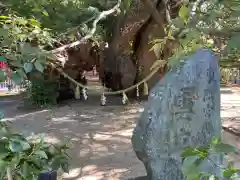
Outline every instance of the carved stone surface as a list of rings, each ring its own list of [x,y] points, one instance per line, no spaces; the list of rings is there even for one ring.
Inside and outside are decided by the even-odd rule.
[[[221,137],[220,104],[220,78],[217,59],[212,52],[206,49],[201,49],[196,53],[185,61],[170,70],[161,81],[157,83],[150,93],[148,102],[146,103],[145,108],[134,130],[132,138],[132,144],[138,158],[144,163],[147,173],[149,179],[154,180],[184,180],[185,178],[181,170],[181,159],[180,155],[186,147],[196,147],[209,144],[213,137]],[[202,168],[218,175],[220,171],[213,164],[205,163]],[[222,162],[222,155],[216,155],[212,158],[217,164]]]

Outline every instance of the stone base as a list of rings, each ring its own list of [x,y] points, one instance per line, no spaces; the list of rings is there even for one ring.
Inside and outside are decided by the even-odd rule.
[[[146,176],[142,176],[140,177],[139,177],[128,179],[129,180],[148,180],[150,179]]]

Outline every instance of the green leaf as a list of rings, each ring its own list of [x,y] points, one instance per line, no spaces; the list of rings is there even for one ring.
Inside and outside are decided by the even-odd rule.
[[[182,61],[185,61],[186,59],[186,55],[184,53],[180,52],[177,52],[173,54],[168,60],[168,65],[171,67],[173,67],[177,65]]]
[[[18,60],[18,56],[13,54],[8,54],[6,57],[11,61],[17,61]]]
[[[22,164],[21,168],[22,172],[21,175],[25,178],[27,178],[28,173],[29,169],[29,166],[27,162],[26,161]]]
[[[9,149],[13,152],[16,153],[17,152],[21,152],[22,150],[22,146],[20,142],[18,141],[10,141],[9,145]]]
[[[184,23],[183,19],[179,17],[176,18],[172,20],[172,24],[177,28],[180,28],[184,27],[185,24]]]
[[[19,34],[23,32],[23,31],[24,30],[19,27],[14,27],[12,31],[13,34],[15,35]]]
[[[6,80],[6,76],[4,71],[1,69],[0,70],[0,81],[5,81]]]
[[[39,53],[39,49],[35,47],[31,46],[31,44],[30,43],[26,43],[21,46],[21,50],[23,55],[30,55],[28,54],[32,55],[35,55]]]
[[[27,150],[31,148],[28,142],[27,141],[17,140],[11,140],[9,143],[9,149],[13,152],[21,152]]]
[[[5,38],[8,39],[8,30],[1,28],[0,29],[0,36],[4,37],[4,39],[5,41]]]
[[[27,79],[27,76],[25,72],[22,68],[20,69],[20,68],[15,71],[21,76],[21,79],[25,79],[23,78]]]
[[[44,9],[43,14],[48,17],[49,15],[47,11],[45,10]]]
[[[155,43],[150,50],[150,51],[154,51],[155,54],[158,59],[159,59],[164,46],[166,42],[166,40],[164,39],[159,39],[154,41],[151,43]]]
[[[69,165],[67,164],[61,164],[61,166],[63,170],[65,173],[69,173]]]
[[[20,141],[21,147],[22,145],[22,150],[27,150],[31,148],[30,144],[26,141]]]
[[[59,157],[55,155],[55,158],[53,159],[52,166],[53,169],[57,169],[61,168],[61,158],[59,158]]]
[[[8,19],[10,17],[6,16],[0,16],[0,19]]]
[[[225,177],[228,179],[229,179],[238,172],[240,171],[239,169],[237,169],[230,167],[232,168],[228,168],[224,170],[223,175]]]
[[[125,11],[126,13],[127,11],[131,6],[132,2],[131,0],[130,0],[123,0],[122,6],[124,7],[122,7]],[[105,2],[104,1],[104,3],[105,3]]]
[[[69,173],[69,165],[67,160],[66,159],[62,159],[64,160],[61,160],[61,166],[62,168],[65,173]]]
[[[22,63],[19,61],[9,61],[9,65],[10,64],[15,67],[20,68],[22,68]]]
[[[41,23],[35,19],[29,19],[29,24],[35,27],[40,27],[41,25]]]
[[[5,165],[6,167],[7,162],[0,159],[0,178],[1,176],[1,170],[4,169]]]
[[[35,154],[39,156],[39,157],[44,159],[48,159],[48,158],[47,154],[43,151],[39,150],[40,151],[36,151]]]
[[[27,37],[27,35],[25,34],[18,34],[17,36],[20,40],[20,41],[24,42],[22,41],[26,41]]]
[[[22,141],[26,141],[26,140],[21,134],[15,133],[11,133],[11,139],[16,141],[20,141],[18,142]]]
[[[21,84],[22,80],[22,79],[21,75],[17,72],[13,72],[12,75],[12,79],[14,82],[14,83],[18,85]]]
[[[56,149],[55,147],[51,145],[49,148],[49,153],[53,155],[54,154],[55,154],[57,150]]]
[[[47,58],[48,56],[45,52],[41,52],[41,54],[40,52],[37,59],[41,64],[45,64],[47,62]],[[54,61],[56,58],[55,56],[55,58]]]
[[[26,25],[28,21],[22,18],[18,18],[17,21],[18,24],[22,25]]]
[[[7,60],[4,56],[0,56],[0,62],[7,62]]]
[[[209,178],[206,180],[219,180],[219,178],[213,175],[209,175]]]
[[[198,176],[194,177],[194,179],[188,179],[191,180],[216,180],[213,178],[209,178],[212,176],[209,174],[203,173],[199,173]]]
[[[0,148],[0,160],[4,158],[8,155],[9,151],[6,147],[5,142],[3,145],[1,141]]]
[[[237,152],[237,149],[234,147],[230,145],[223,143],[218,143],[220,144],[216,144],[212,149],[213,152],[217,152],[228,153]]]
[[[240,35],[238,34],[239,35],[232,36],[229,40],[227,46],[227,50],[230,52],[235,49],[240,49],[240,43],[239,45],[240,39]]]
[[[38,71],[43,72],[44,70],[44,68],[42,64],[37,60],[36,60],[34,64],[35,67]]]
[[[179,12],[179,16],[182,20],[183,18],[183,20],[186,24],[188,22],[189,14],[189,9],[185,6],[184,5],[180,8]]]
[[[192,180],[200,174],[198,167],[196,163],[199,159],[199,157],[197,156],[188,156],[190,157],[186,157],[183,162],[182,169],[183,173],[187,176],[187,180]]]
[[[186,157],[199,155],[200,152],[195,148],[186,148],[182,154],[181,155],[182,158],[185,158]]]
[[[24,69],[26,73],[27,73],[31,72],[33,68],[33,64],[31,63],[24,63]]]
[[[9,131],[8,126],[7,128],[5,123],[5,126],[1,127],[0,132],[0,137],[5,137],[9,135]],[[0,142],[3,143],[5,142]]]
[[[20,163],[19,162],[21,159],[22,155],[19,153],[14,153],[14,155],[12,159],[11,158],[11,163],[12,165],[16,165]]]
[[[12,39],[5,38],[1,43],[2,46],[8,46],[12,45],[13,41]],[[1,31],[0,34],[2,35]]]
[[[221,139],[219,137],[215,137],[215,139],[214,137],[211,143],[213,145],[215,145],[221,143]]]
[[[40,28],[36,28],[31,32],[34,34],[40,34],[41,30]]]

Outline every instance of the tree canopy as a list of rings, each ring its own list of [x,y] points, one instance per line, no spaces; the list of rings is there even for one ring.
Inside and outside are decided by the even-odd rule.
[[[94,23],[97,25],[92,38],[103,41],[108,41],[108,39],[113,33],[112,27],[116,24],[116,20],[121,13],[127,14],[135,9],[138,2],[133,0],[97,0],[76,0],[72,1],[68,0],[24,0],[20,1],[8,0],[1,4],[1,14],[0,18],[1,26],[1,44],[0,48],[2,54],[1,61],[6,61],[15,67],[13,77],[14,81],[19,81],[22,77],[26,78],[26,74],[35,69],[42,73],[47,59],[54,59],[51,52],[46,50],[55,48],[56,43],[60,46],[62,40],[68,40],[68,42],[73,42],[77,40],[77,32],[84,36],[91,32]],[[151,13],[152,17],[158,23],[164,23],[159,20],[163,16],[167,23],[161,24],[164,26],[165,36],[164,38],[154,40],[153,42],[145,42],[154,44],[152,49],[157,54],[164,49],[165,46],[171,44],[173,51],[168,59],[163,59],[171,65],[177,63],[180,59],[199,48],[204,46],[210,48],[221,57],[221,65],[227,66],[238,64],[240,47],[239,43],[240,35],[240,0],[212,0],[208,1],[200,0],[185,0],[181,1],[165,0],[162,15],[157,12],[152,5],[158,1],[140,0],[145,10]],[[117,8],[107,15],[100,13],[116,6],[118,4]],[[172,7],[180,6],[176,12],[170,12]],[[173,19],[171,15],[173,13],[178,14]],[[100,17],[99,21],[94,21]],[[2,77],[5,72],[1,72]]]

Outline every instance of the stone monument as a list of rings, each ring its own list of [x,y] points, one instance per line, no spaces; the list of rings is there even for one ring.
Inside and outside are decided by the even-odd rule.
[[[132,144],[137,156],[144,164],[147,174],[147,179],[152,180],[184,180],[185,178],[181,169],[182,162],[180,156],[184,149],[188,147],[197,147],[209,144],[214,137],[221,137],[220,102],[220,75],[218,65],[218,60],[210,50],[206,49],[200,49],[200,50],[170,70],[161,81],[157,83],[150,93],[148,101],[142,114],[134,130],[132,138]],[[202,167],[209,172],[220,176],[220,170],[215,166],[208,163]],[[222,163],[222,155],[215,155],[213,158],[217,164]]]

